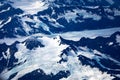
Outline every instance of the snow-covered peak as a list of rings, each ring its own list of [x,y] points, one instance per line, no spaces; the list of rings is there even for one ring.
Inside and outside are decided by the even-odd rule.
[[[117,6],[120,2],[119,0],[103,0],[105,1],[101,0],[87,0],[89,1],[83,0],[78,0],[80,1],[76,0],[18,0],[20,1],[14,0],[10,0],[8,1],[13,2],[11,3],[13,7],[22,9],[25,13],[26,14],[37,14],[37,12],[46,10],[47,8],[55,6],[60,6],[58,7],[65,6],[101,6],[99,5],[108,6],[116,4],[115,5],[117,4]]]
[[[39,38],[34,38],[28,39],[33,42],[33,41],[37,41],[34,39],[39,39],[37,40],[43,42],[41,43],[45,45],[45,47],[39,47],[33,50],[30,50],[26,48],[25,43],[23,43],[17,44],[17,48],[19,50],[15,53],[14,57],[19,60],[16,62],[17,64],[21,63],[20,65],[15,67],[8,71],[3,71],[3,73],[2,73],[4,78],[7,79],[13,74],[17,72],[19,73],[11,80],[15,80],[24,75],[33,71],[37,69],[41,69],[47,74],[52,74],[50,73],[56,74],[61,70],[63,66],[57,63],[58,61],[59,63],[60,57],[59,55],[63,52],[61,51],[67,47],[67,45],[59,45],[59,44],[55,39],[46,37],[37,37]],[[26,73],[23,73],[24,72]]]
[[[65,44],[63,44],[59,45],[59,43],[60,37],[58,36],[54,38],[45,37],[39,36],[35,36],[37,37],[33,37],[29,38],[24,42],[16,44],[17,49],[18,49],[13,56],[18,60],[13,64],[17,64],[9,70],[8,68],[5,68],[1,74],[2,78],[6,80],[11,78],[11,80],[16,80],[22,77],[27,74],[31,73],[33,71],[38,69],[42,70],[45,74],[46,75],[51,75],[51,76],[55,75],[61,71],[69,71],[70,73],[68,77],[63,77],[59,80],[76,80],[74,79],[80,80],[84,79],[91,80],[108,80],[112,80],[114,77],[109,74],[105,72],[100,71],[98,68],[93,68],[89,66],[82,65],[81,61],[79,61],[78,54],[74,54],[76,56],[67,55],[67,56],[65,55],[68,61],[59,63],[60,59],[61,61],[61,56],[59,56],[63,53],[63,49],[64,50],[69,46]],[[43,45],[44,43],[45,47],[37,47],[36,49],[30,50],[26,48],[25,43],[26,42],[29,42],[29,41],[33,41],[31,43],[35,41],[40,41]],[[71,49],[71,50],[67,52],[71,54],[75,53],[74,52],[74,50]],[[87,51],[89,55],[93,54],[91,53],[88,51]],[[11,51],[9,50],[6,52],[8,53]],[[11,76],[15,74],[15,76],[11,77]],[[81,52],[80,52],[81,54],[83,53]],[[86,56],[85,54],[84,56]],[[63,54],[62,56],[63,57]]]

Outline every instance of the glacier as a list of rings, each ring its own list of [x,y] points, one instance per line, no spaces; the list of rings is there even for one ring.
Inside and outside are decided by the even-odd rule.
[[[0,80],[119,80],[120,78],[120,22],[119,24],[120,18],[120,0],[1,0],[0,3]]]

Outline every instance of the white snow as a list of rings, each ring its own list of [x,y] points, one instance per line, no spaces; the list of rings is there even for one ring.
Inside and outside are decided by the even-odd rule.
[[[120,46],[120,35],[117,35],[116,38],[117,44],[118,42]]]
[[[22,22],[24,26],[23,26],[25,31],[29,34],[30,31],[32,31],[32,29],[29,25],[24,22],[28,21],[27,22],[35,23],[35,25],[31,27],[37,28],[41,28],[46,31],[50,32],[49,28],[46,24],[39,20],[37,16],[34,16],[33,19],[28,18],[30,17],[24,16],[26,17],[22,17]]]
[[[120,16],[120,10],[114,8],[113,12],[114,10],[114,16]]]
[[[116,77],[120,78],[120,74],[118,74],[114,76],[116,76]]]
[[[96,9],[100,7],[98,6],[83,6],[83,7],[92,9]]]
[[[108,44],[109,46],[113,45],[113,42],[111,42]]]
[[[102,17],[96,14],[91,13],[93,12],[86,12],[85,10],[81,10],[79,14],[80,15],[82,15],[84,19],[91,18],[94,20],[99,21],[101,18]]]
[[[25,10],[25,14],[35,14],[40,11],[42,11],[48,8],[48,5],[43,2],[40,0],[18,0],[20,1],[14,0],[10,0],[15,3],[11,4],[16,8],[19,8],[23,10],[24,12]]]
[[[105,12],[112,13],[113,11],[109,8],[106,7],[104,10]]]
[[[79,50],[78,55],[80,55],[84,56],[90,59],[94,59],[93,58],[95,55],[91,53],[89,53],[85,51],[86,52],[82,51],[80,51]]]
[[[60,24],[55,20],[57,19],[52,18],[48,15],[43,15],[45,16],[41,16],[39,17],[46,18],[47,18],[50,24],[53,25],[53,26],[58,28],[59,27],[64,27],[64,26]]]
[[[10,10],[10,7],[9,7],[5,10],[0,11],[0,13],[2,13]]]
[[[113,3],[114,5],[114,1],[112,0],[106,0],[108,3],[112,5]]]
[[[120,28],[111,28],[107,29],[95,30],[89,30],[81,31],[77,31],[62,33],[60,33],[48,35],[40,33],[32,35],[31,36],[46,36],[51,38],[52,36],[52,38],[59,35],[60,37],[61,35],[64,39],[76,41],[80,40],[82,37],[87,37],[85,38],[89,37],[87,38],[92,38],[92,39],[97,37],[98,36],[108,37],[114,33],[114,32],[119,31],[120,31]],[[16,41],[20,41],[21,42],[30,37],[30,36],[26,36],[28,37],[24,37],[12,38],[8,38],[0,39],[0,43],[6,43],[7,45],[11,45],[12,44]]]
[[[83,66],[80,61],[79,61],[77,57],[68,56],[68,60],[67,63],[62,63],[65,64],[66,64],[67,67],[71,74],[71,75],[66,78],[59,79],[62,80],[84,80],[82,79],[91,80],[111,80],[114,78],[106,73],[104,73],[100,71],[96,68],[92,68],[89,66]]]
[[[112,80],[114,77],[104,72],[104,73],[100,71],[96,68],[92,68],[88,66],[83,66],[79,60],[78,59],[77,55],[75,55],[73,51],[70,51],[70,54],[74,54],[74,56],[65,56],[65,55],[62,57],[67,57],[68,59],[68,61],[66,62],[58,63],[58,60],[59,62],[61,58],[60,55],[64,49],[68,47],[68,45],[65,45],[61,44],[60,46],[60,39],[58,35],[56,38],[40,37],[38,37],[38,40],[43,42],[41,43],[45,45],[46,46],[41,48],[39,47],[33,50],[28,50],[24,45],[26,44],[22,43],[21,43],[17,45],[18,51],[19,52],[15,53],[15,58],[19,59],[18,60],[18,64],[21,63],[21,64],[15,67],[14,67],[10,70],[5,69],[1,74],[3,78],[7,80],[12,74],[17,73],[11,80],[16,80],[21,77],[25,75],[26,74],[38,69],[42,69],[45,73],[46,74],[48,75],[52,73],[55,75],[56,74],[60,71],[70,71],[70,76],[68,78],[64,78],[60,80],[76,80],[74,79],[80,80],[84,78],[89,80],[93,79],[104,80]]]
[[[77,41],[81,39],[83,37],[84,37],[88,38],[86,37],[91,38],[96,38],[98,36],[108,37],[112,34],[117,31],[120,31],[120,28],[110,28],[108,29],[95,30],[91,30],[79,31],[68,32],[59,34],[61,36],[66,39],[71,40]],[[59,35],[57,34],[56,34],[54,35]]]
[[[0,20],[0,26],[2,24],[3,20]]]
[[[46,46],[42,48],[38,48],[36,49],[31,51],[27,49],[26,48],[24,45],[25,44],[19,44],[18,47],[18,51],[15,55],[15,59],[16,58],[18,59],[18,63],[21,63],[22,61],[23,64],[19,65],[7,72],[2,73],[6,80],[7,79],[8,79],[10,75],[14,74],[14,73],[18,72],[19,73],[15,76],[18,78],[20,77],[18,76],[22,76],[32,71],[40,68],[41,69],[47,74],[54,73],[52,74],[57,74],[61,69],[65,69],[61,66],[63,65],[57,64],[57,63],[60,59],[59,55],[62,53],[60,52],[68,46],[66,45],[61,45],[59,46],[60,43],[57,37],[57,39],[52,39],[45,37],[43,37],[42,40],[43,40],[43,44]],[[13,79],[11,80],[17,80],[15,79],[17,78]],[[24,63],[23,62],[26,60],[26,62]],[[27,70],[25,69],[28,68]],[[26,73],[23,73],[24,72]]]
[[[18,38],[8,38],[0,39],[0,44],[5,43],[8,45],[10,45],[14,43],[16,41],[22,42],[23,41],[29,37],[20,37]]]
[[[112,20],[114,19],[114,17],[109,15],[107,15],[108,18]]]
[[[77,22],[75,20],[78,16],[77,17],[76,12],[73,12],[69,11],[65,13],[65,16],[64,14],[59,16],[59,18],[64,17],[67,21],[69,23],[71,21]]]
[[[0,1],[0,7],[3,5]]]
[[[1,20],[0,24],[0,28],[1,28],[5,25],[9,23],[11,21],[11,17],[9,17],[7,21],[5,23],[1,24],[2,22]]]
[[[85,50],[83,51],[78,51],[76,55],[72,49],[69,53],[70,54],[72,54],[72,56],[69,56],[63,55],[62,58],[67,58],[68,60],[67,62],[57,63],[59,62],[61,58],[60,55],[64,49],[68,47],[68,45],[65,45],[61,44],[60,46],[60,40],[58,35],[62,36],[63,38],[76,41],[80,40],[80,38],[85,37],[94,38],[98,36],[102,36],[104,37],[109,36],[113,33],[117,31],[120,31],[120,28],[109,28],[111,29],[93,30],[80,31],[78,32],[76,31],[72,32],[62,33],[49,35],[39,34],[31,35],[33,36],[40,35],[44,36],[43,35],[45,36],[41,38],[42,37],[37,38],[46,46],[41,48],[39,47],[33,50],[30,50],[26,48],[24,43],[17,44],[18,52],[16,52],[14,56],[19,61],[15,63],[20,65],[16,66],[9,70],[6,68],[0,75],[6,80],[12,75],[15,73],[18,73],[10,80],[19,80],[17,79],[35,70],[40,69],[41,69],[48,75],[52,73],[55,75],[56,74],[60,71],[63,70],[67,71],[68,69],[70,72],[70,76],[66,78],[62,78],[61,80],[81,80],[85,79],[90,80],[112,80],[114,77],[110,75],[105,72],[103,72],[96,68],[92,68],[89,66],[83,66],[80,61],[79,61],[77,56],[80,55],[82,55],[86,57],[91,59],[95,58],[95,55],[96,53],[104,57],[102,58],[106,58],[106,55],[103,55],[99,52],[95,50],[91,54],[86,47],[81,49]],[[25,14],[35,14],[39,11],[42,11],[48,8],[48,5],[43,2],[39,0],[23,0],[15,1],[17,0],[12,0],[14,3],[12,5],[17,8],[20,8],[25,11]],[[59,16],[59,18],[64,17],[69,23],[72,19],[75,23],[76,16],[77,17],[76,13],[79,13],[84,19],[91,18],[94,20],[100,20],[101,18],[100,16],[84,10],[74,10],[74,12],[69,12],[69,11],[63,15]],[[25,21],[34,22],[36,23],[35,28],[39,28],[40,25],[45,31],[49,31],[49,27],[35,16],[33,20],[29,18],[25,17],[22,19],[24,28],[26,31],[27,32],[31,31],[31,29],[25,22],[24,24]],[[0,43],[4,43],[4,42],[10,45],[16,41],[18,41],[22,42],[31,36],[27,36],[29,37],[11,38],[12,39],[8,38],[0,39]],[[3,54],[2,52],[3,58],[7,59],[10,58],[10,52],[8,48],[6,56],[4,52]],[[55,24],[51,24],[57,27],[58,26],[65,27],[57,23],[55,19],[49,18],[49,20],[55,22]],[[9,18],[8,21],[1,25],[0,28],[4,27],[3,26],[11,21],[11,18]],[[120,36],[117,36],[116,40],[119,44],[120,42]],[[117,11],[116,10],[115,15],[117,15],[120,13]],[[115,63],[119,63],[119,62],[111,58],[110,59],[112,60],[117,62]],[[114,1],[110,0],[110,4],[113,4],[113,2]],[[110,42],[109,45],[110,45],[114,44]],[[58,36],[54,39],[52,38],[56,36]],[[2,58],[2,57],[0,58],[1,60]],[[98,57],[96,57],[96,58],[100,58]]]
[[[6,52],[2,52],[3,58],[5,59],[9,59],[10,57],[9,47],[8,50]]]
[[[60,79],[61,80],[85,80],[83,79],[88,80],[111,80],[114,78],[112,77],[106,73],[103,73],[96,68],[92,68],[88,66],[79,66],[81,67],[76,67],[76,71],[75,69],[73,72],[69,77]]]
[[[68,11],[63,14],[59,15],[58,18],[58,19],[61,18],[65,18],[69,24],[70,21],[74,21],[76,24],[77,21],[75,19],[80,16],[82,16],[84,18],[82,19],[92,18],[92,19],[97,21],[101,19],[101,16],[97,15],[98,14],[94,14],[91,12],[87,12],[86,10],[80,9],[82,10],[78,9],[74,9],[72,13],[72,11]],[[79,16],[77,15],[78,13],[79,15]]]
[[[120,62],[116,60],[110,56],[102,53],[96,50],[91,50],[90,52],[90,49],[89,49],[85,47],[85,49],[83,46],[82,50],[83,48],[82,52],[80,49],[77,53],[77,55],[81,55],[90,59],[92,59],[96,60],[99,65],[103,68],[108,70],[119,71],[120,71],[119,67],[118,69],[113,69],[109,67],[107,67],[102,64],[101,64],[100,60],[103,59],[109,60],[108,59],[111,61],[112,61],[118,65],[120,65]],[[98,54],[100,56],[95,55]]]

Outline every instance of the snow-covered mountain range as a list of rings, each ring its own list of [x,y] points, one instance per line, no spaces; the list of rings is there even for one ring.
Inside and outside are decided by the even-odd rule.
[[[0,79],[5,80],[119,80],[120,78],[120,22],[119,24],[120,18],[120,0],[1,0],[0,3]]]
[[[73,31],[89,30],[98,29],[111,28],[115,27],[119,27],[120,23],[119,24],[120,14],[120,10],[119,5],[113,5],[118,3],[120,2],[116,0],[115,2],[113,1],[109,1],[112,3],[114,3],[115,4],[104,5],[104,6],[99,4],[90,6],[86,4],[87,5],[74,5],[74,2],[78,3],[82,2],[85,4],[86,1],[83,1],[81,0],[77,2],[78,1],[66,0],[68,1],[50,0],[45,1],[39,0],[24,0],[26,1],[22,0],[16,1],[17,0],[14,0],[6,2],[1,2],[0,13],[0,38],[11,37],[24,36],[33,34],[38,33],[43,33],[48,34],[64,32]],[[97,2],[104,3],[104,1],[100,1],[98,0]],[[92,3],[94,2],[96,3],[96,1],[91,2],[91,0],[88,1]],[[60,3],[61,1],[62,5],[57,3]],[[67,4],[68,2],[69,4],[68,6]],[[109,0],[105,0],[107,1]],[[66,4],[64,4],[65,2]],[[70,4],[71,2],[71,6]],[[72,4],[73,2],[73,6]],[[10,26],[12,27],[9,27]]]

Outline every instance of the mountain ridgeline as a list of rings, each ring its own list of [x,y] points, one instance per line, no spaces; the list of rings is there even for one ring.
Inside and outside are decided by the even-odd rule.
[[[25,11],[20,8],[16,8],[11,5],[14,4],[14,1],[3,1],[5,0],[1,1],[0,10],[0,38],[11,37],[24,36],[38,33],[42,33],[47,34],[65,32],[76,31],[89,30],[102,29],[118,27],[120,26],[119,20],[120,21],[120,14],[119,0],[96,0],[43,0],[43,2],[49,6],[48,8],[42,11],[39,11],[35,14],[26,14]]]

